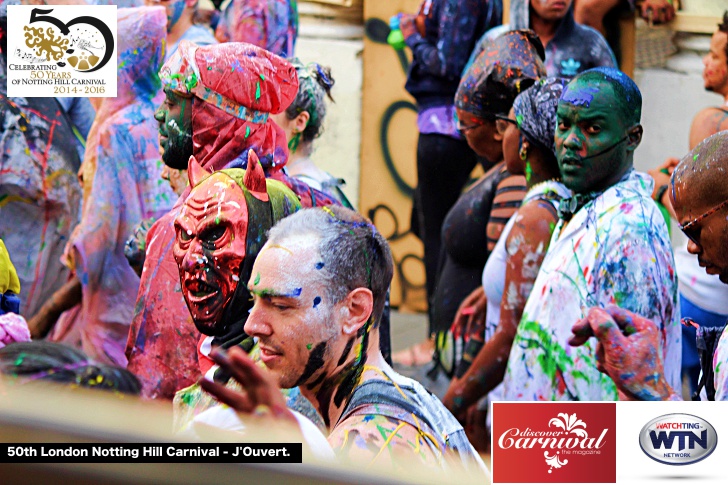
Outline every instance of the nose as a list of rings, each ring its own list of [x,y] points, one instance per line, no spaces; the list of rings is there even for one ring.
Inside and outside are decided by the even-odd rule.
[[[255,301],[244,326],[244,331],[249,335],[256,337],[264,337],[272,335],[272,328],[267,322],[266,313],[261,304],[259,299]]]
[[[169,181],[170,179],[170,171],[169,167],[165,165],[160,176],[163,179]]]
[[[707,67],[709,60],[710,56],[710,53],[707,53],[702,59],[703,64]]]
[[[570,149],[577,150],[582,149],[582,144],[581,140],[574,129],[567,131],[564,135],[564,139],[563,146]]]
[[[699,255],[701,253],[701,249],[699,245],[695,242],[689,238],[687,246],[687,251],[691,254],[695,255]]]
[[[182,264],[182,269],[186,272],[195,272],[205,267],[207,258],[203,253],[201,243],[197,238],[193,238],[185,254]]]
[[[154,119],[160,123],[161,124],[164,120],[165,117],[164,112],[161,106],[155,111],[154,115]]]

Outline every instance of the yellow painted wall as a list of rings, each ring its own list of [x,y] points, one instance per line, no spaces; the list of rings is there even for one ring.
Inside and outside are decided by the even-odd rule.
[[[424,282],[423,250],[420,241],[410,231],[411,191],[416,184],[416,155],[417,131],[414,101],[404,89],[406,74],[396,51],[376,35],[376,23],[383,22],[388,26],[389,18],[399,12],[417,13],[421,0],[365,0],[364,7],[365,33],[363,62],[361,173],[359,187],[359,210],[370,217],[380,231],[390,242],[395,262],[395,272],[391,296],[391,304],[406,310],[422,311],[426,309]],[[390,164],[384,159],[388,150]],[[381,29],[380,33],[386,34],[386,29]]]

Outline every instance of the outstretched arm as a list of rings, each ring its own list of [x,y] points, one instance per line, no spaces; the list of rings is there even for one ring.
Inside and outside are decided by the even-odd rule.
[[[587,342],[589,338],[596,337],[598,341],[596,353],[598,370],[612,378],[620,392],[620,397],[625,400],[681,400],[681,396],[666,382],[660,348],[660,333],[656,325],[649,320],[629,311],[613,306],[605,308],[591,308],[586,318],[576,323],[572,329],[573,335],[568,344],[574,346],[580,346]]]

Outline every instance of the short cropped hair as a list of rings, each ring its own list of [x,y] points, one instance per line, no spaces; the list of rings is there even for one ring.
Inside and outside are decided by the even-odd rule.
[[[279,221],[269,232],[268,244],[280,244],[289,237],[311,235],[321,238],[318,249],[321,261],[316,265],[325,284],[328,298],[333,303],[341,302],[352,290],[359,288],[367,288],[371,290],[374,298],[373,319],[374,326],[378,325],[384,308],[388,290],[393,274],[393,261],[388,243],[369,220],[354,211],[338,206],[331,206],[323,208],[310,208],[299,211]]]
[[[589,81],[591,80],[604,81],[611,85],[617,98],[619,111],[622,118],[631,126],[639,124],[641,119],[642,99],[640,90],[631,78],[622,72],[614,68],[606,67],[597,67],[585,71],[577,75],[572,81],[580,80]]]

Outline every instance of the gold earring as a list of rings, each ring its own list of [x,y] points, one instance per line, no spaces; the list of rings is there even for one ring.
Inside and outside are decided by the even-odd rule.
[[[526,161],[527,159],[527,150],[525,146],[523,145],[521,145],[521,147],[519,151],[519,156],[521,160]]]

